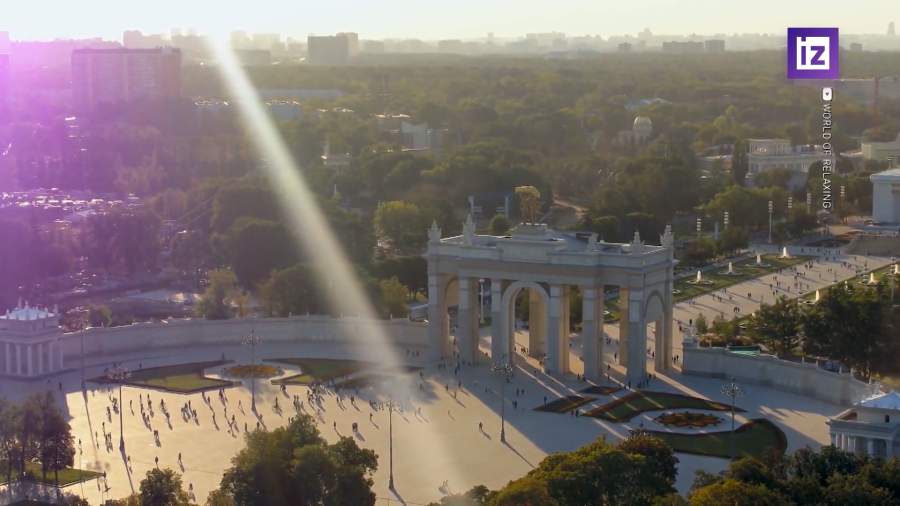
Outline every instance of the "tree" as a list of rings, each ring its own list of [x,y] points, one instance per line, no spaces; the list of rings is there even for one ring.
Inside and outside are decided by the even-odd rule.
[[[82,242],[82,247],[91,265],[109,270],[120,269],[127,273],[132,274],[142,269],[150,269],[155,267],[161,247],[158,237],[160,222],[158,217],[144,210],[122,209],[94,215],[89,218]]]
[[[538,218],[538,214],[540,210],[541,200],[541,194],[539,190],[533,186],[520,186],[515,188],[515,194],[519,200],[521,217],[525,223],[535,223]]]
[[[288,268],[274,271],[269,278],[260,288],[260,293],[265,308],[269,315],[282,317],[320,312],[318,282],[312,270],[304,264],[298,264]]]
[[[70,427],[48,393],[42,408],[42,413],[40,441],[40,457],[42,472],[45,479],[47,471],[53,471],[55,483],[59,481],[58,472],[73,465],[75,452],[74,439]]]
[[[375,213],[374,223],[380,237],[389,241],[399,252],[417,252],[423,247],[427,239],[428,217],[417,205],[402,201],[393,201],[380,204]]]
[[[407,316],[409,309],[407,304],[409,289],[401,283],[395,276],[389,279],[380,281],[379,286],[381,294],[381,298],[387,314],[393,317],[403,317]]]
[[[818,303],[809,307],[803,316],[804,350],[810,353],[842,361],[867,378],[873,373],[889,373],[896,370],[896,360],[900,353],[900,344],[891,330],[894,326],[885,326],[884,322],[895,309],[891,309],[877,289],[846,284],[829,289]]]
[[[155,468],[147,472],[146,476],[140,483],[140,492],[139,497],[141,506],[178,506],[189,505],[190,501],[187,493],[183,490],[181,477],[174,471],[170,469],[161,469]]]
[[[800,341],[799,335],[802,322],[802,314],[797,301],[782,296],[772,305],[762,304],[757,312],[751,317],[749,325],[750,333],[754,338],[762,342],[771,350],[779,354],[789,354],[793,352]]]
[[[371,475],[377,467],[377,457],[373,451],[359,448],[352,438],[345,437],[333,444],[327,444],[320,436],[314,420],[309,415],[301,415],[287,426],[270,431],[256,431],[245,435],[246,447],[232,459],[232,464],[222,478],[218,500],[223,500],[223,495],[229,497],[236,504],[251,506],[285,505],[308,506],[327,504],[375,505]]]
[[[755,485],[731,479],[726,479],[696,490],[691,496],[689,502],[691,506],[719,506],[723,505],[736,506],[787,506],[791,503],[784,496],[761,485]]]
[[[226,255],[238,281],[246,288],[255,288],[256,284],[266,279],[274,269],[284,268],[297,261],[292,241],[282,226],[275,222],[246,217],[242,217],[233,223],[225,237],[224,242],[227,250]]]
[[[703,314],[698,314],[694,322],[696,328],[699,335],[702,335],[708,332],[708,322]]]
[[[573,503],[561,503],[551,496],[546,482],[535,479],[530,475],[510,483],[491,498],[487,504],[491,506],[555,506],[563,504],[575,504]]]
[[[237,287],[237,278],[231,270],[225,269],[212,270],[209,274],[209,284],[202,297],[195,307],[197,315],[204,318],[212,320],[230,318],[233,312],[231,304],[239,294]]]
[[[642,432],[632,434],[619,444],[618,449],[624,452],[645,457],[647,465],[652,467],[650,472],[662,480],[665,485],[660,493],[673,489],[677,473],[678,458],[674,454],[671,447],[660,439]]]
[[[491,219],[489,227],[491,235],[500,236],[505,235],[509,230],[511,226],[509,219],[505,216],[501,214],[497,214]]]
[[[733,182],[738,186],[743,186],[749,169],[747,157],[747,146],[746,141],[740,140],[735,142],[732,157],[732,167],[731,169]]]
[[[17,448],[16,444],[20,422],[21,411],[19,406],[8,401],[0,397],[0,462],[7,462],[6,483],[11,482],[13,469],[13,463],[17,454]]]

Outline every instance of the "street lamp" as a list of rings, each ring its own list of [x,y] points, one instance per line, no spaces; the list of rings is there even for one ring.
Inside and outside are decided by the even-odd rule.
[[[389,414],[389,484],[388,486],[390,491],[395,491],[393,469],[393,446],[392,423],[392,413],[396,406],[395,402],[392,398],[383,404],[388,408]]]
[[[788,196],[787,203],[787,207],[789,213],[792,209],[793,205],[793,198],[792,196]]]
[[[771,200],[769,200],[768,203],[769,226],[768,235],[768,244],[772,244],[773,241],[772,236],[773,216],[774,210],[774,202]]]
[[[255,414],[257,411],[255,402],[256,384],[256,371],[252,369],[255,364],[255,347],[260,342],[261,338],[255,334],[255,331],[252,327],[250,335],[242,338],[241,344],[250,346],[251,350],[251,390],[252,394],[251,401],[251,409]]]
[[[721,392],[727,397],[731,398],[731,425],[730,448],[730,454],[732,461],[735,456],[734,442],[735,426],[735,399],[743,393],[741,389],[733,377],[730,382],[726,383],[721,386]]]
[[[727,229],[729,225],[729,213],[728,211],[724,211],[723,221],[724,225],[723,229]]]
[[[511,377],[514,369],[507,359],[507,355],[504,355],[504,361],[501,363],[496,363],[491,366],[491,372],[498,373],[501,379],[501,425],[500,440],[502,443],[506,443],[505,432],[505,385]]]
[[[125,447],[124,436],[124,430],[123,415],[124,409],[122,394],[122,388],[124,384],[131,375],[130,371],[121,366],[115,367],[107,371],[107,379],[118,384],[119,388],[119,394],[118,409],[120,417],[120,451],[124,451]]]

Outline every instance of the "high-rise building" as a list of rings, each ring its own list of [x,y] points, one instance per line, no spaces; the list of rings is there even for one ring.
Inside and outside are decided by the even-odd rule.
[[[343,37],[347,39],[348,50],[348,54],[350,58],[355,58],[359,53],[360,49],[359,38],[357,33],[353,32],[342,32],[335,35],[339,37]]]
[[[181,51],[173,48],[159,48],[155,49],[81,49],[73,51],[71,59],[72,68],[73,100],[77,109],[88,110],[101,103],[114,103],[127,102],[138,99],[161,99],[178,97],[180,93]]]
[[[9,55],[0,53],[0,124],[5,123],[9,118],[11,98],[10,73]],[[2,151],[2,147],[0,147],[0,151]]]
[[[346,36],[342,35],[328,36],[311,36],[308,37],[308,62],[312,64],[321,65],[342,65],[348,63],[350,56],[350,39]]]

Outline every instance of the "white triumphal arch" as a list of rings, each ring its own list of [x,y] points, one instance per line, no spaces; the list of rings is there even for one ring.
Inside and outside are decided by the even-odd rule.
[[[528,354],[542,358],[547,373],[569,373],[570,297],[575,286],[582,294],[582,326],[584,373],[588,379],[599,380],[605,371],[603,363],[605,293],[612,287],[618,287],[620,318],[619,362],[627,367],[627,380],[636,383],[646,376],[647,325],[653,322],[656,332],[655,369],[661,371],[668,369],[672,355],[672,318],[673,252],[671,231],[668,226],[659,246],[643,245],[637,232],[632,243],[623,244],[598,241],[595,234],[555,231],[540,224],[519,225],[507,236],[477,235],[471,216],[464,225],[462,235],[443,239],[435,223],[430,229],[427,253],[429,293],[429,346],[434,358],[452,356],[455,351],[464,362],[476,362],[480,354],[478,346],[481,299],[490,300],[492,361],[506,362],[515,353],[514,322],[516,298],[522,292],[528,292],[529,324]],[[456,349],[452,348],[449,309],[457,307],[455,337]],[[489,295],[479,295],[479,289],[489,284]]]

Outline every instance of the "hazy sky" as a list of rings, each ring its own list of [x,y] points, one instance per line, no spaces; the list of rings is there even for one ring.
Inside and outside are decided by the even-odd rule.
[[[648,26],[654,33],[677,34],[745,33],[750,32],[784,33],[785,26],[838,26],[846,33],[885,33],[888,21],[900,17],[900,1],[894,0],[625,0],[354,0],[0,0],[0,30],[8,30],[13,39],[40,39],[97,36],[119,40],[124,29],[140,29],[146,33],[169,32],[172,27],[193,28],[199,32],[221,34],[238,29],[260,32],[276,32],[297,37],[341,31],[356,31],[363,38],[413,37],[426,39],[483,37],[489,31],[499,37],[520,35],[529,32],[561,31],[570,35],[635,33]]]

